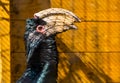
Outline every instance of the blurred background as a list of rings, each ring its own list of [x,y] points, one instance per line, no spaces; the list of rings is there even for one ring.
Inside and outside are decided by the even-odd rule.
[[[69,10],[73,12],[79,17],[81,18],[82,22],[78,24],[75,24],[78,26],[78,30],[73,30],[65,32],[61,34],[57,35],[56,40],[59,53],[59,57],[58,78],[58,83],[120,83],[120,0],[0,0],[0,83],[15,83],[18,78],[22,75],[25,69],[26,65],[24,42],[23,37],[25,29],[25,20],[28,18],[32,18],[34,13],[39,11],[45,9],[52,7],[64,8]]]

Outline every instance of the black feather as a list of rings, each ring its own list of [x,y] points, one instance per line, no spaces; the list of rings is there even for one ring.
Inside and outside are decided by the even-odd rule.
[[[56,49],[55,35],[50,35],[52,36],[47,37],[44,35],[36,31],[36,26],[39,25],[45,25],[45,22],[43,20],[39,19],[27,19],[26,28],[24,36],[26,50],[27,60],[27,66],[26,70],[19,80],[15,83],[56,83],[57,75],[58,58],[57,47]]]

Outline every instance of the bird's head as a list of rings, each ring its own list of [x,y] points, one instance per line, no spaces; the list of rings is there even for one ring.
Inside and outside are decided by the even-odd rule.
[[[27,20],[26,27],[25,35],[24,36],[26,44],[27,56],[27,61],[29,61],[29,59],[33,56],[31,55],[35,55],[33,54],[38,52],[35,52],[38,50],[34,48],[40,47],[38,46],[40,45],[42,40],[49,38],[49,36],[59,33],[72,29],[77,29],[77,27],[73,24],[76,22],[80,22],[80,19],[73,13],[65,9],[59,8],[50,8],[45,10],[44,10],[34,14],[34,18],[30,19]]]
[[[50,9],[46,9],[37,13],[34,14],[34,18],[36,19],[40,19],[44,21],[42,22],[45,23],[41,25],[41,24],[36,27],[36,30],[41,33],[45,34],[47,36],[51,36],[49,35],[55,34],[66,31],[70,29],[77,29],[77,27],[73,24],[76,22],[81,22],[81,20],[73,13],[68,10],[60,8],[48,8]]]

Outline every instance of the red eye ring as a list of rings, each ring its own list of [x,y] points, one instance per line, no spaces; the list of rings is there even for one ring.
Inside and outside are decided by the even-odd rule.
[[[44,26],[40,25],[39,24],[36,28],[36,31],[42,33],[46,32],[45,31]]]
[[[42,30],[44,28],[42,26],[38,26],[37,29],[38,30]]]

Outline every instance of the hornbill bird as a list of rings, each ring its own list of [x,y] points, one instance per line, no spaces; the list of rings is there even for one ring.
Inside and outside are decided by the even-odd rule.
[[[27,63],[27,67],[25,71],[22,76],[18,79],[16,83],[57,83],[57,75],[58,57],[58,53],[57,51],[55,38],[56,34],[66,31],[70,29],[74,29],[78,28],[74,25],[74,22],[80,22],[80,19],[73,13],[68,10],[60,8],[49,8],[34,14],[34,18],[28,19],[27,18],[26,24],[26,28],[24,36],[25,41],[26,55]]]

